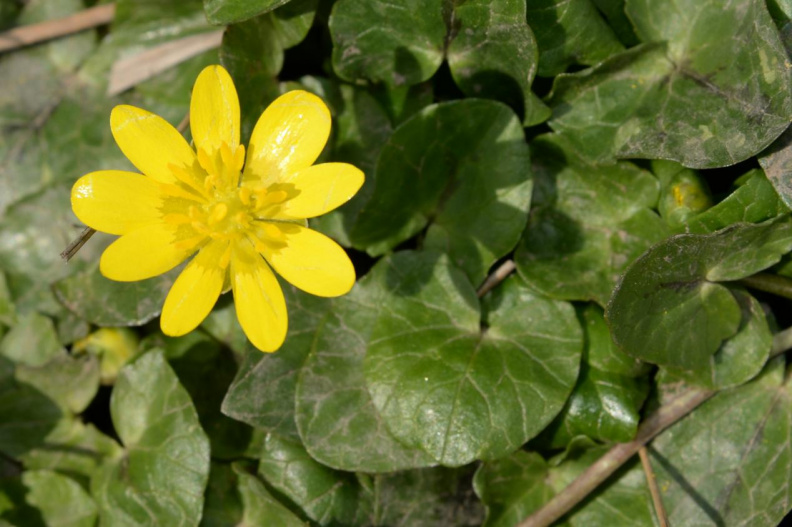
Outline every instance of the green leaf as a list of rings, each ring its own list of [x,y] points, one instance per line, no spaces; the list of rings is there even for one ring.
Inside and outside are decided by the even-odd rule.
[[[539,49],[538,75],[546,77],[553,77],[563,72],[572,64],[591,66],[624,49],[611,28],[604,21],[591,0],[534,0],[529,3],[527,15],[528,22],[535,34]]]
[[[106,278],[100,273],[97,259],[97,263],[86,270],[56,282],[53,287],[56,296],[61,303],[71,311],[95,325],[104,326],[140,326],[158,316],[168,292],[178,272],[171,272],[151,279],[135,282],[117,282]]]
[[[50,318],[36,313],[27,313],[19,318],[18,322],[0,342],[0,354],[17,363],[35,367],[42,366],[65,351],[59,342],[55,328]]]
[[[639,37],[647,44],[613,56],[594,68],[576,74],[557,76],[550,101],[554,114],[550,127],[568,137],[584,156],[601,160],[616,157],[644,157],[676,160],[688,167],[700,168],[730,165],[756,154],[778,137],[788,125],[792,111],[789,70],[784,67],[787,57],[773,23],[762,0],[745,0],[729,5],[719,0],[684,0],[675,4],[628,0],[625,7]]]
[[[443,0],[406,0],[396,4],[381,0],[339,0],[334,4],[329,23],[333,44],[332,58],[334,71],[342,78],[349,81],[366,78],[374,82],[383,82],[392,86],[412,85],[430,79],[442,62],[446,36],[446,26],[443,16]],[[388,21],[383,24],[376,21]]]
[[[456,83],[465,94],[471,97],[485,97],[501,101],[514,108],[517,114],[523,116],[523,125],[528,126],[545,121],[552,112],[531,92],[531,84],[535,75],[538,57],[536,43],[531,29],[526,23],[526,6],[524,0],[472,0],[453,6],[453,37],[446,51],[449,67]]]
[[[523,239],[516,252],[515,259],[518,270],[532,288],[548,297],[569,300],[594,300],[604,306],[627,266],[653,243],[663,239],[667,233],[663,223],[650,208],[657,204],[659,185],[654,177],[627,161],[607,165],[593,164],[582,158],[568,142],[556,135],[542,135],[531,143],[532,170],[535,186],[531,214]]]
[[[242,462],[236,462],[230,465],[212,463],[204,510],[201,522],[201,527],[234,527],[242,525],[274,525],[286,527],[302,527],[307,525],[273,497],[258,478],[248,472],[248,467]]]
[[[100,360],[100,377],[102,384],[108,385],[114,383],[118,373],[128,360],[137,355],[139,348],[139,339],[136,333],[126,328],[101,328],[74,343],[71,350],[74,356],[84,353],[95,356]]]
[[[522,129],[513,112],[500,103],[481,100],[465,100],[432,105],[401,125],[382,149],[377,165],[371,198],[367,201],[351,234],[353,245],[366,247],[370,254],[383,254],[428,226],[424,247],[447,252],[454,263],[466,271],[472,282],[480,283],[493,263],[514,248],[525,225],[531,187],[528,166],[529,154]]]
[[[519,451],[500,460],[482,464],[476,472],[473,483],[475,491],[486,507],[486,520],[483,527],[509,527],[517,525],[533,511],[540,507],[554,495],[553,489],[546,480],[547,470],[547,462],[537,453]]]
[[[773,186],[778,195],[787,207],[792,207],[792,128],[788,128],[770,147],[760,154],[758,160],[768,179]]]
[[[69,476],[87,489],[91,478],[105,460],[119,460],[123,455],[123,449],[116,441],[99,431],[92,424],[84,424],[79,417],[68,417],[61,420],[44,438],[42,444],[28,451],[19,457],[27,470],[41,469],[52,470]]]
[[[340,472],[322,465],[309,456],[300,443],[271,434],[265,440],[259,462],[259,474],[278,491],[289,498],[304,511],[310,519],[322,525],[330,524],[351,525],[368,516],[370,503],[361,499],[362,489],[355,479],[353,474]]]
[[[384,282],[388,308],[381,313],[374,328],[364,363],[366,378],[373,402],[391,433],[404,444],[424,450],[439,464],[457,467],[477,459],[494,459],[515,450],[541,431],[560,410],[576,379],[582,344],[580,328],[570,304],[533,297],[515,278],[505,282],[485,305],[484,332],[474,291],[456,269],[431,254],[420,256],[402,252],[385,261],[374,275]],[[416,283],[425,285],[416,291]]]
[[[688,232],[703,233],[713,232],[738,222],[759,223],[789,212],[789,208],[782,202],[770,183],[761,170],[755,169],[745,174],[736,181],[737,189],[731,194],[718,204],[695,216],[688,221]]]
[[[792,249],[792,223],[788,216],[759,224],[738,224],[709,235],[677,235],[654,246],[628,269],[608,306],[607,315],[615,342],[629,355],[652,363],[688,370],[698,370],[709,365],[712,357],[724,340],[735,335],[740,327],[741,312],[738,302],[728,288],[716,282],[738,280],[762,270],[777,262],[781,255]]]
[[[211,23],[219,25],[225,25],[246,20],[260,14],[266,13],[288,3],[293,0],[203,0],[206,17]]]
[[[229,386],[237,373],[237,367],[232,352],[222,347],[213,339],[197,333],[193,333],[178,339],[190,341],[186,346],[187,350],[178,357],[168,360],[171,366],[193,401],[203,429],[210,439],[212,456],[216,459],[235,459],[243,456],[251,440],[252,430],[246,425],[221,414],[221,404]]]
[[[12,457],[17,457],[43,444],[48,433],[53,430],[63,415],[62,411],[51,399],[34,387],[14,379],[15,369],[13,362],[0,355],[0,451]]]
[[[287,303],[289,319],[289,333],[283,346],[276,353],[266,354],[247,346],[243,361],[223,400],[222,410],[226,415],[267,432],[275,433],[290,438],[298,438],[294,414],[297,379],[300,369],[313,346],[316,332],[325,322],[327,313],[332,305],[328,300],[315,297],[301,292],[287,285],[284,289]]]
[[[85,410],[91,402],[98,391],[100,378],[99,362],[95,357],[89,356],[75,357],[64,350],[45,364],[37,366],[30,366],[23,364],[17,365],[16,378],[40,390],[67,411],[78,414]]]
[[[740,328],[734,336],[725,341],[718,351],[711,356],[708,364],[704,367],[692,372],[668,370],[670,374],[664,381],[669,382],[679,379],[711,389],[725,389],[742,384],[754,377],[761,371],[770,353],[773,340],[764,312],[759,302],[747,293],[735,290],[733,293],[740,306],[742,313]]]
[[[91,483],[92,494],[97,501],[102,523],[117,525],[197,525],[203,508],[203,495],[209,472],[209,441],[200,427],[198,417],[189,396],[160,352],[149,352],[125,367],[120,373],[111,398],[111,412],[114,426],[126,449],[124,459],[107,462],[96,474]]]
[[[97,514],[96,506],[87,492],[74,481],[65,476],[47,470],[31,470],[23,473],[20,481],[0,481],[0,518],[10,521],[12,525],[22,525],[30,527],[46,526],[55,527],[91,527],[96,524]],[[10,510],[3,506],[9,498],[15,502]]]

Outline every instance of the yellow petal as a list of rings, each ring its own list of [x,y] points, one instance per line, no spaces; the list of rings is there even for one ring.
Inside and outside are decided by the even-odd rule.
[[[282,290],[275,276],[266,263],[247,241],[242,241],[235,246],[231,260],[231,272],[232,286],[237,317],[246,335],[253,345],[261,351],[270,352],[277,350],[284,341],[288,326],[286,306]]]
[[[260,117],[252,133],[244,173],[245,180],[259,182],[269,185],[280,181],[285,174],[306,168],[312,165],[324,148],[330,133],[331,117],[328,108],[319,97],[304,91],[296,90],[282,95],[271,104]]]
[[[111,112],[111,129],[117,144],[128,159],[144,174],[162,183],[174,183],[178,181],[168,166],[170,164],[183,168],[192,167],[196,160],[195,153],[181,134],[171,125],[159,116],[133,106],[118,105]]]
[[[90,173],[80,178],[72,188],[71,201],[74,213],[83,223],[99,231],[115,234],[124,234],[160,220],[162,214],[159,208],[163,199],[157,183],[152,179],[142,175],[130,172],[108,170]]]
[[[161,328],[166,335],[175,336],[181,336],[195,329],[207,316],[215,304],[221,292],[226,271],[219,263],[229,244],[225,241],[212,241],[201,249],[194,259],[186,266],[172,286],[164,304],[161,317]]]
[[[350,164],[342,163],[326,163],[313,166],[291,174],[289,181],[297,192],[295,197],[285,202],[281,207],[281,212],[284,216],[292,218],[312,218],[330,211],[345,203],[355,195],[364,182],[364,173]]]
[[[356,277],[354,268],[345,251],[334,241],[320,233],[295,224],[284,224],[270,223],[281,231],[285,240],[285,244],[264,243],[260,244],[263,256],[282,277],[298,288],[315,295],[325,297],[333,297],[345,294],[353,287]]]
[[[134,281],[146,279],[165,273],[178,265],[191,255],[202,241],[200,238],[188,239],[180,239],[177,227],[167,224],[157,223],[136,230],[124,235],[107,247],[100,260],[100,271],[107,278],[119,281]]]
[[[222,66],[215,65],[204,68],[196,80],[192,94],[190,108],[190,123],[193,140],[197,147],[204,150],[213,158],[220,149],[223,142],[227,143],[233,152],[239,144],[240,122],[240,110],[238,96],[233,82],[227,71]]]

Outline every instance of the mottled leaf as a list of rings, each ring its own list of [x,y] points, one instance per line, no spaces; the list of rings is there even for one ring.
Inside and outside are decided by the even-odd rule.
[[[92,527],[96,523],[97,509],[90,495],[77,483],[68,477],[46,470],[31,470],[23,473],[19,481],[0,480],[0,521],[9,520],[5,525],[17,525],[29,527]],[[9,505],[8,501],[15,502]]]
[[[220,25],[229,24],[245,20],[253,17],[257,15],[271,11],[278,7],[288,3],[293,0],[203,0],[206,17],[211,23]]]
[[[518,270],[532,288],[549,297],[568,300],[594,300],[604,306],[626,267],[653,243],[662,239],[667,234],[663,222],[649,209],[656,204],[658,197],[658,182],[648,173],[626,161],[608,165],[592,164],[581,157],[569,143],[555,135],[543,135],[531,143],[532,169],[535,185],[531,214],[523,239],[515,255]]]
[[[499,103],[480,100],[464,100],[430,106],[401,125],[381,151],[376,169],[371,197],[366,203],[351,234],[353,245],[366,247],[369,254],[382,254],[427,227],[425,247],[447,252],[455,264],[465,270],[472,281],[478,284],[495,261],[513,249],[525,224],[531,189],[528,150],[520,124],[511,110]]]
[[[654,246],[629,268],[609,303],[607,315],[616,343],[629,355],[653,363],[688,370],[697,370],[709,366],[712,356],[726,339],[737,334],[742,316],[739,305],[731,291],[717,282],[737,280],[755,273],[777,262],[781,256],[792,249],[792,224],[788,216],[759,224],[738,224],[709,235],[677,235]]]
[[[627,0],[626,9],[639,37],[647,44],[613,56],[594,68],[576,74],[557,76],[550,101],[555,113],[550,126],[567,137],[582,154],[593,159],[609,159],[615,157],[640,157],[673,159],[686,166],[698,168],[730,165],[756,154],[778,137],[788,125],[792,109],[789,71],[784,65],[788,60],[774,25],[762,0],[745,0],[738,2],[686,0],[674,3]]]
[[[102,523],[117,525],[197,525],[203,508],[203,495],[209,472],[209,441],[200,427],[197,414],[187,393],[160,352],[154,351],[146,354],[124,368],[119,375],[111,400],[111,412],[115,428],[125,447],[124,459],[106,462],[92,479],[91,490],[99,509]]]

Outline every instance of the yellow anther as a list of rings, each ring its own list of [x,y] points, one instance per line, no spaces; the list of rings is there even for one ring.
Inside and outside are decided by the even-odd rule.
[[[242,204],[246,206],[249,206],[251,202],[251,196],[252,192],[249,187],[241,187],[238,192],[239,198]]]
[[[200,166],[209,174],[216,174],[216,169],[212,160],[206,151],[201,148],[197,148],[197,156]]]
[[[206,225],[199,221],[194,221],[191,223],[191,227],[197,232],[204,235],[208,235],[211,233]]]
[[[221,158],[222,162],[225,167],[233,167],[234,158],[230,146],[224,141],[221,145],[220,150]]]
[[[280,190],[272,192],[267,196],[266,201],[270,204],[276,204],[281,203],[287,199],[288,195],[286,191]]]
[[[240,211],[233,218],[236,223],[243,226],[247,226],[250,222],[250,216],[246,213],[244,211]]]
[[[237,148],[234,155],[234,169],[237,171],[241,171],[244,165],[245,157],[245,150],[244,145],[239,144]]]
[[[204,181],[204,186],[207,191],[210,191],[218,188],[218,178],[214,175],[207,175]]]
[[[682,190],[679,185],[675,185],[672,189],[674,199],[677,205],[679,206],[683,205],[684,201],[684,196]]]
[[[211,225],[215,224],[223,220],[227,215],[228,211],[228,207],[224,202],[216,204],[208,218],[208,224]]]
[[[218,263],[219,263],[220,267],[224,269],[227,268],[230,262],[231,254],[231,245],[229,244],[220,259]]]
[[[192,220],[196,220],[200,218],[200,213],[197,207],[191,205],[188,209],[188,215]]]
[[[192,248],[196,246],[202,240],[206,238],[202,234],[201,236],[197,236],[176,242],[174,243],[174,247],[178,250],[187,250]]]

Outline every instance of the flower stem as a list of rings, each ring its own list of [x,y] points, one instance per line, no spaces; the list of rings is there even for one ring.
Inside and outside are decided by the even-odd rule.
[[[75,240],[74,240],[59,254],[67,263],[93,235],[97,231],[89,227],[86,227]]]
[[[760,273],[744,278],[738,282],[750,288],[766,292],[792,300],[792,279],[779,275],[768,273]]]
[[[662,499],[648,455],[646,446],[642,446],[639,450],[639,455],[653,502],[660,527],[668,527],[667,515],[663,504]]]
[[[495,287],[507,277],[510,273],[514,271],[516,267],[513,260],[507,260],[488,276],[478,290],[476,295],[480,298]]]

